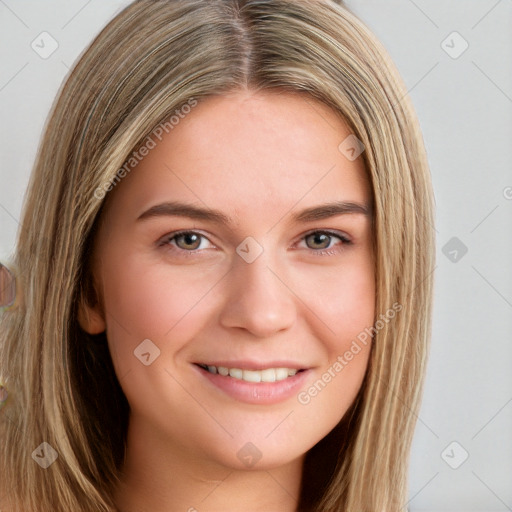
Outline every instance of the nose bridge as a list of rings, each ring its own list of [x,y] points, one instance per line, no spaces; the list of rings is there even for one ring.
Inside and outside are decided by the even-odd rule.
[[[275,259],[269,249],[265,249],[253,260],[245,259],[243,255],[235,255],[229,278],[227,296],[221,316],[221,321],[225,327],[233,327],[244,328],[260,338],[288,328],[294,323],[296,316],[296,311],[294,298],[291,292],[278,276],[280,272],[275,264]]]

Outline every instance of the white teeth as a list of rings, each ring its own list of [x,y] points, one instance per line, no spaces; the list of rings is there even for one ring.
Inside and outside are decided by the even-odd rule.
[[[228,376],[229,374],[229,369],[225,367],[218,367],[217,370],[220,375],[224,376]],[[213,371],[212,373],[214,373]]]
[[[243,380],[243,372],[241,369],[235,368],[231,368],[233,369],[229,369],[229,375],[232,377]]]
[[[253,383],[266,382],[273,382],[280,381],[297,374],[298,370],[290,368],[270,368],[262,370],[244,370],[237,368],[218,367],[210,365],[206,367],[211,374],[218,374],[222,376],[229,376],[239,380],[242,380]]]
[[[288,369],[286,368],[278,368],[275,370],[276,376],[276,381],[278,381],[286,379],[288,376]]]
[[[276,379],[275,370],[271,368],[270,369],[266,369],[261,371],[261,380],[264,382],[275,382]]]
[[[261,382],[262,378],[261,371],[256,371],[244,370],[243,373],[243,379],[244,381],[253,382]]]

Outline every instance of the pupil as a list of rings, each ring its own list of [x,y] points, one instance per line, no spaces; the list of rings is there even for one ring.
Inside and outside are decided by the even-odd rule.
[[[184,245],[188,246],[193,245],[191,246],[197,245],[198,237],[196,234],[190,233],[189,233],[182,235],[182,236],[184,243]]]
[[[329,236],[325,234],[321,233],[317,233],[313,234],[314,245],[321,245],[322,247],[326,247],[326,242],[328,246],[329,240]]]

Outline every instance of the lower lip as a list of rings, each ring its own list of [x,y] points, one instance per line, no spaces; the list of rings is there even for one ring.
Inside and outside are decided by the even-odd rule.
[[[219,374],[214,374],[198,366],[195,366],[198,372],[212,384],[229,396],[239,401],[252,404],[273,404],[285,401],[292,397],[297,395],[308,376],[310,370],[304,370],[283,380],[275,382],[265,382],[253,383],[227,376],[223,376]]]

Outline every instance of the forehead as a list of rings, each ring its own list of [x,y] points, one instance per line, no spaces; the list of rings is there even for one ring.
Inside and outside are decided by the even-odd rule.
[[[251,212],[263,219],[289,210],[299,203],[304,207],[313,202],[334,200],[369,201],[368,184],[362,158],[350,160],[338,147],[352,132],[340,116],[325,105],[304,94],[256,92],[243,91],[205,99],[173,121],[172,129],[168,123],[166,131],[157,127],[150,136],[151,148],[132,171],[115,188],[117,207],[140,210],[152,203],[178,199],[191,201],[228,211],[235,217],[248,216]]]

